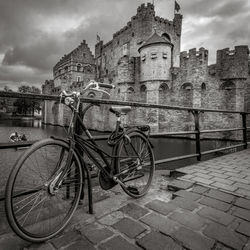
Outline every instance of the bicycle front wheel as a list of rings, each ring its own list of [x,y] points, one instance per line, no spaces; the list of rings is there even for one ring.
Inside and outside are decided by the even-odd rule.
[[[140,132],[136,131],[132,131],[127,134],[128,138],[124,137],[124,138],[120,143],[117,151],[118,161],[117,168],[118,172],[117,176],[122,184],[121,186],[126,193],[133,198],[137,198],[141,197],[147,193],[150,187],[152,181],[155,168],[154,160],[154,156],[152,148],[146,136]]]
[[[29,149],[24,154],[16,163],[12,170],[7,182],[6,191],[6,203],[5,203],[7,218],[11,227],[17,235],[26,240],[33,242],[41,242],[50,239],[63,230],[71,218],[78,204],[83,184],[83,180],[81,165],[77,155],[73,152],[72,162],[66,174],[58,186],[56,183],[66,165],[66,161],[69,153],[69,147],[67,143],[58,140],[46,139],[35,144]]]

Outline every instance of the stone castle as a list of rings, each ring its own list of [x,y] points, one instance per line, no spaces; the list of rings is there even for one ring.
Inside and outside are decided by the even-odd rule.
[[[113,35],[113,39],[105,44],[99,39],[95,47],[95,56],[90,50],[85,40],[69,54],[63,56],[53,69],[54,80],[47,80],[42,88],[44,94],[58,94],[62,89],[71,90],[81,90],[91,79],[116,85],[116,89],[111,92],[111,99],[152,103],[199,108],[250,111],[250,66],[248,45],[235,46],[234,50],[224,49],[217,51],[216,63],[208,66],[208,52],[205,48],[191,49],[187,52],[180,52],[180,47],[182,28],[182,16],[176,9],[173,21],[156,16],[153,4],[147,3],[138,7],[136,15],[120,30]],[[134,124],[149,124],[154,131],[165,131],[192,130],[194,126],[192,114],[185,111],[158,110],[137,108],[127,116],[127,123]],[[201,125],[203,129],[241,127],[241,119],[240,115],[212,113],[201,114]],[[91,128],[99,130],[110,130],[114,118],[108,114],[107,107],[95,108],[89,113],[86,119]],[[60,105],[48,101],[45,105],[44,123],[61,124],[69,122],[69,112]],[[233,135],[233,132],[228,132],[226,136]]]

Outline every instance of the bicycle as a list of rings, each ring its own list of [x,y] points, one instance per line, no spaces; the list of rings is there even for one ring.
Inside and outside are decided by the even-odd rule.
[[[119,106],[110,108],[110,112],[116,115],[116,128],[110,135],[107,142],[112,149],[111,154],[106,152],[100,148],[89,131],[86,127],[81,118],[81,114],[85,113],[94,104],[89,104],[84,110],[80,109],[80,92],[75,92],[68,94],[62,91],[60,102],[68,106],[72,111],[72,118],[68,130],[68,134],[67,138],[52,138],[44,139],[32,145],[16,162],[9,176],[6,187],[6,194],[5,205],[7,218],[10,225],[14,232],[23,239],[33,242],[43,242],[53,237],[62,231],[66,226],[72,217],[78,205],[85,182],[85,175],[89,174],[84,160],[83,155],[87,156],[99,170],[99,182],[102,189],[107,190],[119,184],[128,195],[134,198],[139,198],[146,194],[150,187],[155,169],[154,156],[151,144],[148,137],[150,130],[149,126],[124,127],[120,118],[131,110],[130,106]],[[92,90],[108,94],[108,92],[102,88],[113,88],[113,85],[92,81],[83,89],[82,93]],[[75,131],[77,122],[87,137],[83,137]],[[97,159],[94,153],[98,155]]]

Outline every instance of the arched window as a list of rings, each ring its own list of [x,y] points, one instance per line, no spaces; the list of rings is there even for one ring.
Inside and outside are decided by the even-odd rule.
[[[127,101],[133,101],[134,96],[134,92],[135,92],[133,88],[131,87],[130,86],[127,90]]]
[[[169,100],[168,101],[169,97],[169,88],[167,84],[166,83],[162,83],[159,87],[159,103],[162,104],[166,104]]]
[[[189,82],[184,83],[181,87],[181,89],[180,93],[182,102],[180,104],[181,106],[192,107],[193,105],[193,85]]]
[[[171,42],[171,38],[170,37],[167,33],[163,33],[162,36],[162,37]]]
[[[77,64],[77,72],[80,72],[81,68],[81,64]]]
[[[206,90],[206,84],[203,82],[201,85],[201,90],[204,91]]]
[[[147,101],[147,89],[145,85],[141,85],[140,90],[140,101],[146,103]]]
[[[181,89],[186,90],[192,90],[193,89],[193,85],[191,83],[187,82],[188,83],[184,83],[181,87]]]

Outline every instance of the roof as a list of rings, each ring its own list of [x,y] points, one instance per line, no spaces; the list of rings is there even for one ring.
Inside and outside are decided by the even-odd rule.
[[[141,47],[137,50],[139,51],[144,47],[154,44],[164,44],[173,46],[173,45],[170,41],[169,39],[159,36],[155,31],[154,33]]]

